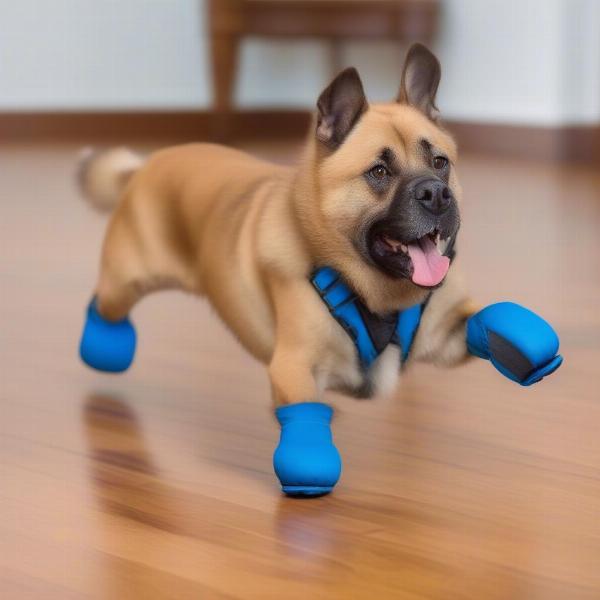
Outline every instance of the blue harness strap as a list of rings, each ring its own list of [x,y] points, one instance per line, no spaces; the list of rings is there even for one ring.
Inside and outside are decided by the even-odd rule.
[[[401,350],[401,359],[404,363],[407,359],[419,326],[424,306],[423,304],[418,304],[400,312],[398,318],[396,329],[398,344]]]
[[[423,305],[416,305],[394,314],[383,317],[371,313],[364,304],[345,282],[337,271],[329,267],[323,267],[316,270],[311,277],[311,282],[335,319],[349,335],[355,345],[361,365],[366,371],[390,343],[400,346],[401,360],[403,364],[407,359],[419,325],[423,310]]]
[[[357,349],[361,363],[366,368],[374,362],[379,354],[356,305],[357,297],[342,279],[338,273],[329,267],[324,267],[317,270],[313,275],[311,281],[319,293],[321,298],[327,306],[332,315],[344,329],[352,339]]]

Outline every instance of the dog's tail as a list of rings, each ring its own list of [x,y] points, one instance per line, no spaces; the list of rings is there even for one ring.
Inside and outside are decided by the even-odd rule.
[[[88,146],[80,152],[77,170],[77,180],[81,191],[84,197],[93,207],[102,212],[109,212],[116,206],[126,185],[134,173],[142,166],[144,159],[139,155],[127,148],[121,147],[98,151]]]

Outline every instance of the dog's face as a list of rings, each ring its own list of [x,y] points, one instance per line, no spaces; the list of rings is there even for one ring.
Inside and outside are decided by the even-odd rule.
[[[452,138],[438,126],[435,96],[440,77],[438,60],[423,46],[415,44],[408,53],[398,100],[391,104],[368,106],[357,71],[349,69],[340,74],[322,94],[318,102],[317,141],[321,158],[318,168],[318,197],[320,218],[324,220],[333,252],[345,254],[334,262],[358,261],[388,278],[407,281],[420,288],[434,288],[442,283],[450,265],[449,257],[460,223],[457,201],[460,191],[455,171],[456,149]]]

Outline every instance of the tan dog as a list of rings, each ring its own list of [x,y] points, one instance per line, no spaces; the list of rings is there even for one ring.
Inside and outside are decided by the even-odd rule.
[[[535,313],[512,302],[499,302],[477,312],[463,290],[452,259],[460,220],[455,144],[438,123],[435,96],[440,78],[439,62],[424,46],[414,45],[407,54],[398,101],[389,104],[369,106],[356,70],[344,70],[319,97],[315,124],[298,167],[289,169],[260,161],[234,150],[207,144],[181,146],[159,152],[144,161],[126,149],[115,150],[84,160],[80,177],[87,196],[99,207],[116,206],[105,239],[96,298],[90,305],[79,353],[91,367],[111,371],[126,370],[134,356],[136,335],[127,314],[141,297],[154,289],[177,288],[207,296],[229,328],[255,357],[267,364],[282,435],[274,456],[274,468],[286,494],[310,496],[331,492],[341,473],[341,460],[330,434],[331,408],[319,401],[325,389],[337,389],[362,398],[391,390],[403,363],[419,360],[447,366],[461,362],[472,354],[489,360],[505,377],[528,387],[560,367],[559,340],[551,326]]]
[[[408,54],[396,103],[368,106],[357,71],[348,69],[341,73],[319,97],[315,128],[310,133],[300,164],[292,169],[274,165],[229,148],[207,144],[191,144],[159,151],[145,161],[125,149],[115,149],[88,159],[82,169],[83,191],[97,206],[116,206],[107,230],[96,292],[99,313],[108,321],[122,320],[145,294],[158,289],[177,288],[206,296],[229,328],[255,357],[267,364],[276,405],[317,400],[327,388],[364,396],[390,391],[396,383],[400,364],[398,347],[389,345],[368,371],[360,367],[354,343],[329,312],[308,279],[315,268],[326,264],[338,270],[372,313],[385,314],[422,302],[431,294],[411,351],[411,360],[422,360],[441,365],[455,365],[468,357],[463,323],[474,310],[444,252],[449,253],[457,232],[460,191],[455,167],[456,147],[450,135],[438,126],[435,98],[441,72],[437,59],[422,45],[414,45]]]

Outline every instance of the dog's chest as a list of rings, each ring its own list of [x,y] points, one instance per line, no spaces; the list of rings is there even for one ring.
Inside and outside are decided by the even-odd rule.
[[[354,344],[341,327],[335,327],[323,358],[316,370],[316,379],[320,391],[330,390],[339,391],[360,398],[366,398],[391,392],[397,383],[400,366],[400,349],[396,346],[390,344],[366,370],[361,363]]]
[[[321,329],[328,331],[327,341],[324,345],[325,355],[318,363],[316,370],[321,389],[335,389],[360,397],[367,397],[387,391],[395,385],[402,360],[406,360],[415,335],[420,323],[423,308],[420,304],[392,313],[381,315],[372,313],[337,271],[329,267],[321,267],[312,274],[311,282],[322,302],[321,316],[327,324]]]

